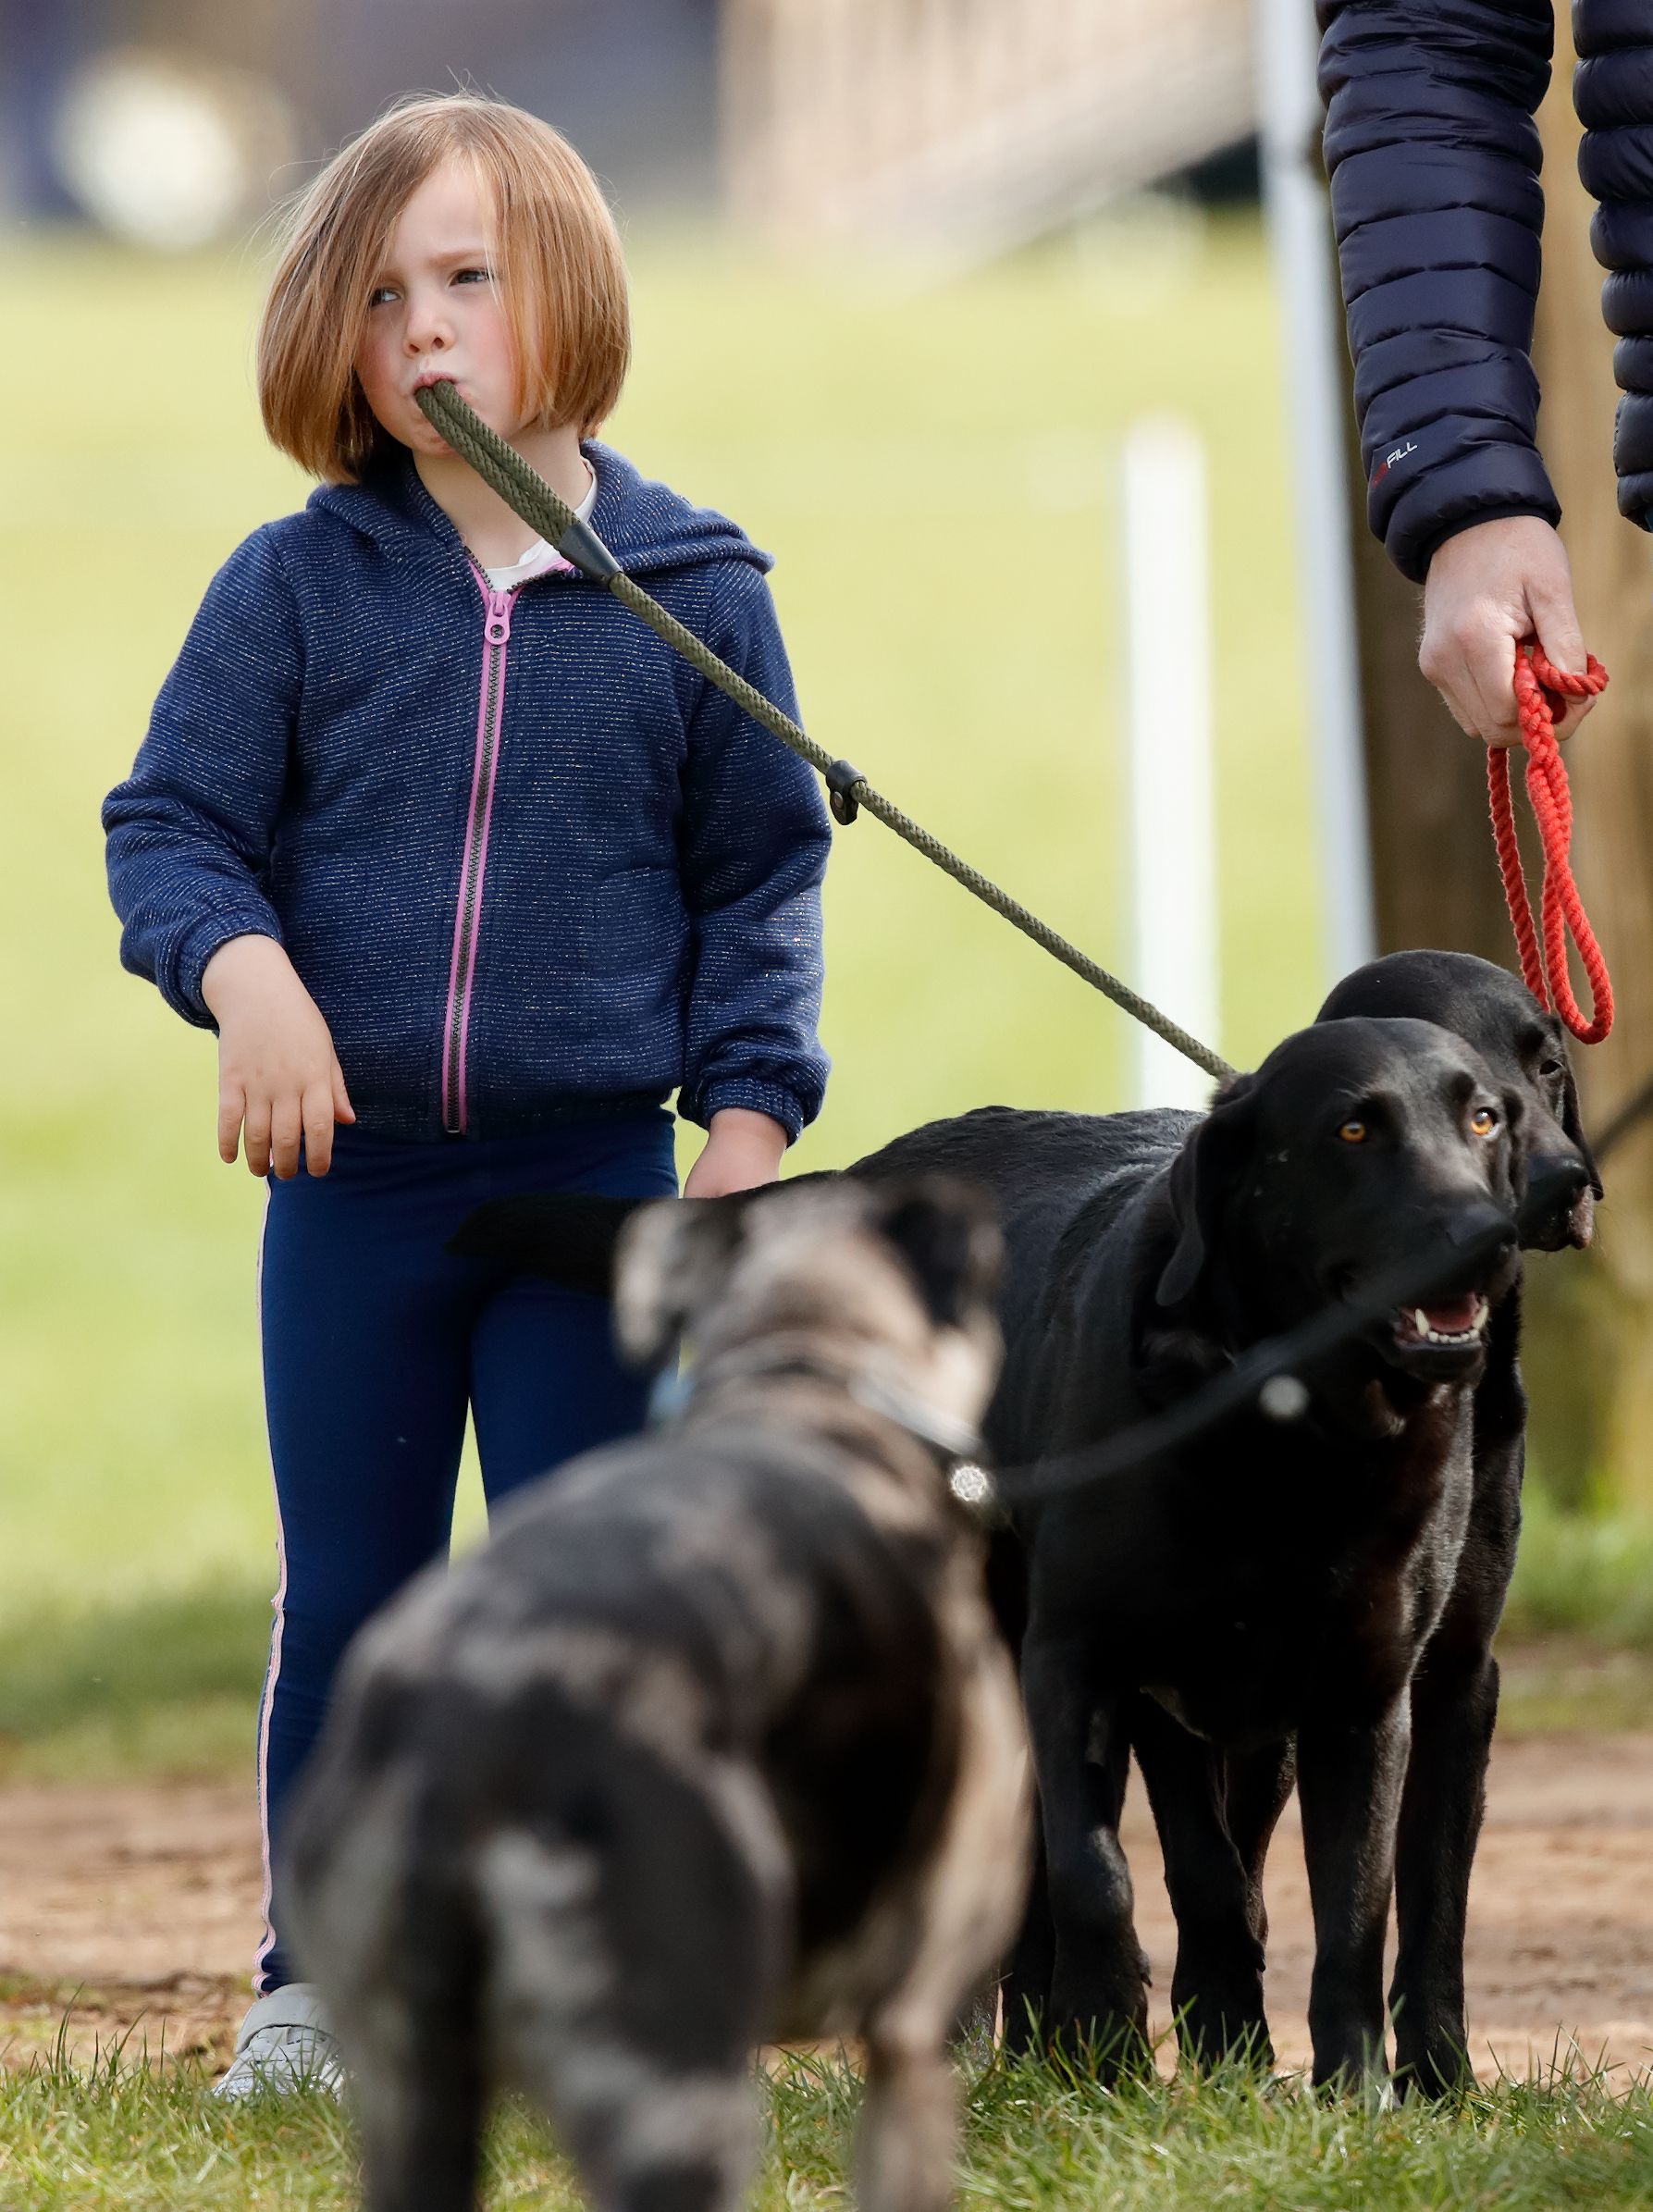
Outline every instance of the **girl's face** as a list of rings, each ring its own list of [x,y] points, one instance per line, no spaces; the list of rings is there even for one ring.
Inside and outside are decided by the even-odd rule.
[[[486,423],[508,439],[524,427],[515,402],[516,353],[486,245],[488,211],[473,166],[455,155],[433,171],[409,197],[374,283],[354,367],[372,412],[384,429],[419,454],[446,455],[450,450],[415,405],[413,393],[425,384],[450,379]]]

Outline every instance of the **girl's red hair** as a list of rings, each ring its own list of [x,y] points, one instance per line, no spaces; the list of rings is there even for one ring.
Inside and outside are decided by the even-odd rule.
[[[594,432],[616,404],[630,358],[629,305],[623,253],[613,219],[592,172],[559,131],[518,108],[475,93],[413,97],[390,109],[340,152],[294,204],[260,326],[257,348],[258,396],[267,434],[308,473],[328,481],[355,481],[393,439],[377,425],[353,370],[373,284],[406,202],[435,168],[455,154],[473,160],[491,208],[493,256],[517,351],[520,406],[537,426],[576,424],[582,436]]]

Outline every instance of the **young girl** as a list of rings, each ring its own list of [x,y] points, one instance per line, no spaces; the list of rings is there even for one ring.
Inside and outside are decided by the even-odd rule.
[[[445,378],[581,513],[632,575],[788,711],[792,686],[759,554],[734,525],[645,478],[591,434],[615,406],[629,354],[628,304],[619,241],[593,176],[555,130],[512,106],[467,95],[417,99],[389,112],[331,163],[299,204],[264,314],[257,369],[268,435],[322,483],[303,510],[255,531],[216,575],[160,697],[133,772],[103,810],[123,961],[219,1041],[219,1153],[269,1180],[259,1276],[265,1403],[277,1498],[280,1576],[257,1747],[267,1921],[228,2090],[331,2070],[331,2046],[309,1988],[294,1980],[267,1874],[293,1782],[318,1732],[339,1655],[365,1617],[446,1546],[467,1408],[490,1506],[528,1478],[638,1424],[642,1386],[616,1364],[604,1303],[448,1255],[444,1242],[480,1200],[528,1188],[644,1195],[675,1190],[669,1096],[709,1134],[685,1187],[701,1196],[764,1182],[822,1098],[819,891],[829,830],[810,772],[527,529],[425,422],[413,392]]]

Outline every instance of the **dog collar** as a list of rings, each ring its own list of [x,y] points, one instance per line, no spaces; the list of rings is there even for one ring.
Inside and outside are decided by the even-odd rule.
[[[889,1383],[865,1376],[843,1382],[847,1395],[863,1407],[891,1420],[930,1448],[949,1466],[964,1464],[972,1467],[982,1449],[981,1437],[973,1425],[951,1415]],[[649,1390],[647,1417],[649,1427],[670,1426],[685,1412],[693,1391],[692,1375],[685,1366],[673,1364],[658,1373]],[[838,1380],[801,1358],[792,1356],[763,1368],[768,1375],[796,1373],[800,1378],[829,1382]]]
[[[849,1384],[850,1396],[868,1408],[891,1419],[935,1452],[947,1475],[948,1487],[956,1500],[978,1521],[991,1526],[1003,1518],[1001,1501],[991,1474],[980,1459],[983,1442],[973,1426],[946,1415],[892,1386],[869,1378]]]
[[[934,1451],[948,1464],[973,1460],[981,1449],[981,1440],[974,1426],[949,1415],[893,1385],[870,1377],[854,1378],[847,1384],[848,1394],[859,1404],[890,1419]]]

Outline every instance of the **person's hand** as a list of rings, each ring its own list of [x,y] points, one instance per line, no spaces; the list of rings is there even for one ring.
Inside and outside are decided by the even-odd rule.
[[[786,1131],[770,1117],[752,1110],[728,1107],[711,1115],[707,1141],[685,1181],[685,1198],[711,1198],[753,1188],[775,1180],[787,1141]]]
[[[309,1173],[323,1176],[329,1169],[335,1121],[354,1122],[355,1118],[327,1025],[281,946],[271,937],[254,933],[230,939],[215,953],[202,976],[202,995],[219,1026],[218,1148],[223,1160],[233,1163],[243,1131],[246,1165],[254,1175],[291,1179],[298,1171],[301,1136]]]
[[[1462,728],[1494,748],[1521,742],[1512,683],[1516,644],[1534,635],[1557,670],[1582,675],[1586,668],[1586,652],[1574,606],[1570,564],[1560,537],[1548,523],[1536,516],[1516,516],[1479,524],[1443,541],[1431,559],[1425,588],[1425,624],[1419,656],[1420,670],[1438,692]],[[1556,722],[1557,736],[1564,739],[1574,731],[1594,702],[1571,698]]]

